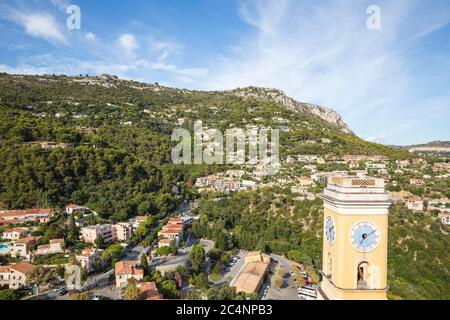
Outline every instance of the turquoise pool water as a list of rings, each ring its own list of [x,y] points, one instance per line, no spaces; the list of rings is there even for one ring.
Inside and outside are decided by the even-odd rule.
[[[3,253],[8,253],[9,251],[9,245],[5,243],[0,243],[0,254]]]

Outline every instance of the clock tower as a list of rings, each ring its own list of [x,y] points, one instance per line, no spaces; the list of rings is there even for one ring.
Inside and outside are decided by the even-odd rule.
[[[331,177],[322,196],[324,203],[324,228],[322,281],[318,290],[319,297],[323,299],[336,300],[383,300],[387,298],[387,255],[388,223],[388,209],[391,203],[384,187],[384,180],[379,178],[365,177]]]

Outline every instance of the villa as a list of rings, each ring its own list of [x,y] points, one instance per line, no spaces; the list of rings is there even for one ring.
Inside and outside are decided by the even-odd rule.
[[[10,228],[12,229],[7,229],[3,232],[2,239],[7,240],[15,241],[27,236],[28,234],[28,229],[26,228]]]
[[[47,244],[39,245],[37,248],[36,255],[54,254],[63,252],[64,239],[53,239]]]
[[[99,261],[100,261],[101,255],[102,250],[97,249],[93,248],[95,249],[87,249],[83,250],[81,254],[75,257],[78,262],[80,262],[81,266],[81,267],[85,268],[88,272],[92,271],[95,263]]]
[[[116,288],[124,288],[128,286],[128,280],[133,278],[138,281],[143,279],[144,275],[144,269],[137,266],[137,262],[133,261],[120,261],[115,264]]]

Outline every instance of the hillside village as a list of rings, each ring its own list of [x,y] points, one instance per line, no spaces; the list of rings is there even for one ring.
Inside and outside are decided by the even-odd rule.
[[[398,149],[363,141],[350,132],[341,119],[329,111],[282,98],[269,90],[250,88],[227,92],[197,92],[121,80],[116,77],[14,76],[3,74],[0,78],[0,115],[1,155],[0,175],[0,299],[98,300],[103,299],[148,300],[173,299],[274,299],[307,300],[316,298],[315,287],[320,282],[322,229],[320,196],[332,176],[382,177],[393,204],[390,217],[390,249],[391,287],[390,298],[448,298],[448,253],[450,216],[450,156],[441,150]],[[170,161],[170,132],[175,127],[191,128],[196,119],[202,119],[205,128],[280,128],[281,161],[277,175],[266,175],[264,162],[229,165],[173,166]],[[73,264],[81,269],[79,288],[72,288],[67,284],[68,268]]]

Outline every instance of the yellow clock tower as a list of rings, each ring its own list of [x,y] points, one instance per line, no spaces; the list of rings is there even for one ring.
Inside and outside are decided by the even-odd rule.
[[[322,196],[324,203],[324,225],[322,281],[318,290],[318,298],[333,300],[383,300],[387,298],[387,255],[388,223],[388,209],[391,203],[384,187],[384,180],[379,178],[365,177],[331,177]]]

